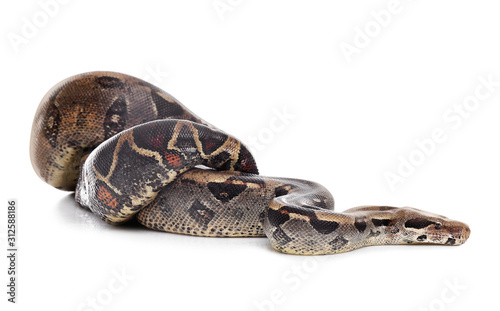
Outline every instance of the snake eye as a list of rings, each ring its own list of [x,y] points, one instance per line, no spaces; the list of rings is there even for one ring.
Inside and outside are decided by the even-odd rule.
[[[436,222],[435,225],[435,229],[439,229],[437,230],[441,229],[442,225],[442,223],[438,222]]]

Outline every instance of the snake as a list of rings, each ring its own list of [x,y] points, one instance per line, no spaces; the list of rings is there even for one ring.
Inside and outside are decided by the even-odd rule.
[[[30,158],[36,174],[45,182],[58,189],[75,192],[75,203],[92,212],[107,223],[117,225],[135,219],[142,225],[154,230],[205,237],[258,237],[267,236],[273,249],[286,254],[309,255],[337,254],[373,245],[410,245],[421,244],[462,245],[468,238],[471,230],[467,224],[440,215],[410,207],[376,206],[360,206],[340,212],[334,210],[334,199],[329,191],[316,182],[291,178],[267,177],[259,174],[256,163],[249,149],[241,141],[203,120],[162,89],[144,80],[117,72],[98,71],[79,74],[68,78],[54,85],[42,99],[35,114],[30,139]],[[321,163],[320,155],[313,154],[317,163]]]

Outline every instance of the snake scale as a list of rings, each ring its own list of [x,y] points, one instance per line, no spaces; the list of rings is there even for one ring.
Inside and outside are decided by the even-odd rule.
[[[334,211],[334,200],[330,193],[319,184],[304,180],[261,176],[249,151],[241,142],[201,119],[166,92],[147,82],[128,75],[112,72],[90,72],[71,77],[55,85],[43,98],[34,118],[31,136],[30,153],[32,164],[39,177],[49,184],[61,190],[75,191],[76,202],[91,211],[110,224],[119,224],[136,217],[141,224],[151,229],[198,236],[229,237],[267,236],[273,248],[284,253],[308,255],[340,253],[371,245],[408,244],[429,244],[460,245],[469,238],[470,230],[466,224],[438,215],[409,207],[369,206],[357,207],[341,212]]]

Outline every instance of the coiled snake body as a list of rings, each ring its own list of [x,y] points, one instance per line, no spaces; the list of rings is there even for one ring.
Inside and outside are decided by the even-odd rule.
[[[435,244],[458,245],[466,241],[470,233],[469,226],[442,216],[408,207],[369,206],[353,208],[342,212],[336,212],[332,195],[319,184],[303,180],[259,176],[253,156],[242,143],[199,118],[166,92],[140,79],[114,72],[91,72],[69,78],[54,86],[42,100],[35,116],[31,136],[30,154],[34,170],[44,181],[57,188],[76,192],[76,203],[89,209],[110,224],[120,224],[136,216],[140,223],[152,229],[191,235],[220,237],[267,236],[273,248],[282,252],[294,254],[335,254],[371,245],[404,244]]]

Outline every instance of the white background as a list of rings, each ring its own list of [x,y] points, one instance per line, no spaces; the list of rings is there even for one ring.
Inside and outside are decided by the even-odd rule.
[[[1,33],[1,206],[1,304],[11,310],[289,310],[472,310],[497,305],[499,271],[497,247],[499,212],[499,84],[487,97],[477,101],[481,78],[500,82],[499,5],[492,1],[352,1],[259,1],[255,0],[153,1],[73,1],[49,7],[49,18],[38,1],[2,2],[0,9]],[[201,117],[250,144],[254,136],[261,148],[255,153],[262,175],[303,178],[321,182],[334,193],[338,210],[365,204],[411,206],[445,215],[468,223],[473,231],[468,242],[460,247],[428,246],[391,246],[366,248],[339,255],[311,257],[284,255],[272,250],[266,239],[209,239],[156,232],[132,226],[110,227],[76,206],[69,193],[58,191],[43,183],[32,170],[28,153],[31,122],[40,99],[56,82],[75,74],[96,70],[113,70],[145,78],[173,95]],[[8,198],[19,199],[18,305],[7,304],[6,210]],[[415,141],[428,141],[437,128],[445,135],[424,157]],[[416,166],[400,175],[397,168],[411,157]],[[403,179],[391,189],[385,177],[391,172]],[[285,123],[277,120],[276,110],[293,115]],[[36,30],[23,35],[22,29],[35,18]],[[351,46],[354,53],[347,58],[341,47]],[[454,109],[464,109],[464,101],[470,106],[460,118]]]

